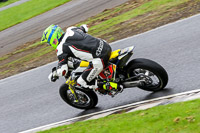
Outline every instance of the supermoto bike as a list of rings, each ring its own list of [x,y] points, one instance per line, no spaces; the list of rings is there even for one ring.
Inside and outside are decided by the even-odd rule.
[[[162,66],[155,62],[149,59],[139,58],[128,61],[133,54],[134,45],[133,47],[128,47],[124,49],[119,49],[112,52],[107,67],[94,79],[96,87],[96,89],[82,88],[76,84],[76,80],[83,72],[88,66],[90,62],[81,61],[77,68],[71,71],[69,76],[66,77],[66,83],[61,86],[59,91],[62,98],[65,102],[74,107],[80,109],[89,109],[93,108],[97,105],[98,101],[97,93],[103,95],[109,95],[113,97],[120,92],[120,93],[126,88],[130,88],[137,87],[144,90],[154,92],[162,90],[167,85],[168,79],[168,75],[166,71]],[[109,82],[122,86],[117,88],[112,88],[109,83]],[[102,83],[107,87],[97,86]]]

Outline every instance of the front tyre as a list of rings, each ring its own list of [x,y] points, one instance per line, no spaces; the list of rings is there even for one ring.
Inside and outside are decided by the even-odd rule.
[[[98,98],[95,92],[91,90],[87,90],[76,88],[75,90],[78,101],[77,103],[75,96],[72,93],[70,89],[69,89],[67,84],[63,84],[60,88],[59,92],[61,97],[65,102],[74,107],[80,109],[89,109],[93,108],[97,105],[98,101]]]
[[[162,66],[155,62],[151,60],[140,58],[136,59],[135,59],[129,62],[126,68],[128,76],[129,77],[137,77],[137,78],[133,80],[138,80],[143,81],[141,85],[139,86],[138,87],[144,90],[149,91],[159,91],[161,90],[167,85],[168,81],[168,75],[166,71]]]

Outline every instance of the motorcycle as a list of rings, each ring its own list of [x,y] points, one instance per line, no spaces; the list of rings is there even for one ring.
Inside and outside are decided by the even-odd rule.
[[[97,105],[98,101],[97,93],[101,95],[109,95],[113,97],[118,94],[122,92],[126,88],[138,87],[139,88],[148,91],[156,92],[164,89],[168,82],[168,75],[166,71],[162,66],[157,63],[153,61],[148,59],[140,58],[133,59],[129,61],[130,58],[133,54],[134,46],[123,49],[119,49],[112,52],[107,66],[94,80],[97,87],[94,89],[82,88],[76,84],[76,80],[88,66],[90,62],[82,61],[75,70],[71,70],[66,78],[67,81],[60,88],[59,92],[62,99],[68,104],[76,108],[81,109],[89,109],[93,108]],[[122,86],[117,88],[112,88],[109,82]],[[98,85],[103,83],[106,88]]]

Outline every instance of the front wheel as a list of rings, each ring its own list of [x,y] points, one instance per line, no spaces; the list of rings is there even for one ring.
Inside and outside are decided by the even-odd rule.
[[[70,89],[69,89],[67,84],[63,84],[60,88],[59,92],[61,97],[65,102],[74,107],[80,109],[89,109],[93,108],[97,105],[98,101],[98,98],[95,92],[91,90],[87,90],[76,88],[75,91],[78,101],[76,99],[74,95],[74,93],[73,95]]]
[[[151,60],[140,58],[136,59],[135,59],[129,62],[126,68],[128,76],[129,77],[135,77],[137,78],[133,80],[138,80],[143,81],[141,85],[137,86],[140,88],[147,91],[159,91],[161,90],[167,85],[168,81],[168,75],[166,71],[162,66],[155,62]]]

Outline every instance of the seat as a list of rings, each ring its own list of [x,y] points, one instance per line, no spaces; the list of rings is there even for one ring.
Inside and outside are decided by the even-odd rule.
[[[116,50],[112,52],[110,57],[109,60],[114,59],[119,56],[119,55],[121,51],[119,48],[118,50]],[[89,66],[89,62],[85,61],[81,61],[80,66],[81,67],[88,67]]]

